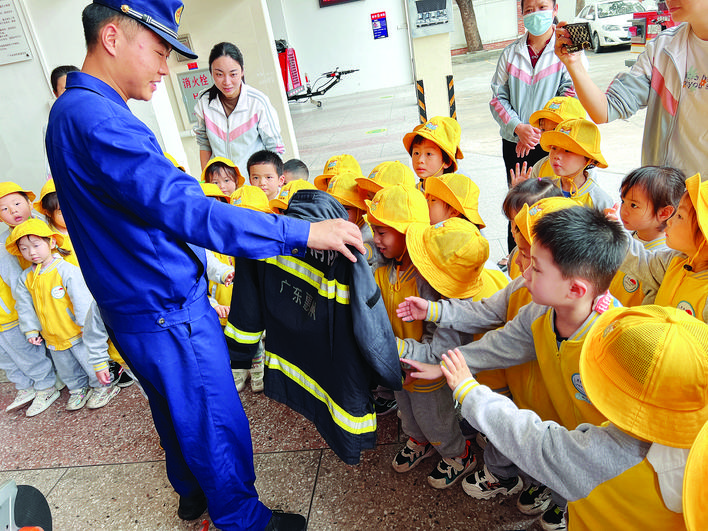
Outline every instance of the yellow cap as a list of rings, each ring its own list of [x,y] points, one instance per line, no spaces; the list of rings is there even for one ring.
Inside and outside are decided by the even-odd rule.
[[[524,238],[529,244],[533,244],[533,228],[538,220],[544,215],[548,213],[576,206],[582,206],[579,202],[573,199],[564,197],[550,197],[539,200],[531,206],[525,203],[521,209],[514,218],[514,222]]]
[[[360,177],[356,178],[356,182],[360,190],[370,191],[375,193],[384,188],[400,184],[405,186],[416,187],[417,178],[414,172],[407,166],[398,161],[386,161],[378,165],[369,173],[368,177]]]
[[[585,119],[587,115],[585,109],[577,98],[564,96],[557,96],[550,99],[542,109],[531,114],[529,122],[533,127],[539,127],[539,121],[543,118],[548,119],[556,123],[560,123],[567,120],[576,119]]]
[[[31,191],[22,189],[20,186],[13,182],[7,181],[0,183],[0,198],[1,198],[12,193],[24,193],[28,197],[29,201],[34,201],[36,195]]]
[[[431,177],[426,180],[425,189],[425,195],[431,195],[439,199],[450,205],[456,210],[464,215],[467,219],[481,228],[486,227],[479,213],[479,199],[480,191],[478,187],[469,177],[458,174],[445,174],[439,177]]]
[[[584,341],[580,359],[580,376],[587,395],[594,406],[613,423],[623,430],[641,439],[677,448],[690,448],[702,426],[708,419],[708,325],[679,309],[659,306],[637,306],[629,308],[616,308],[608,310],[597,319]]]
[[[48,179],[43,186],[40,192],[39,198],[33,205],[36,211],[37,211],[46,217],[50,215],[42,206],[42,199],[50,193],[55,193],[56,191],[55,184],[53,179]]]
[[[696,218],[700,229],[705,238],[708,239],[708,182],[702,182],[700,174],[697,173],[685,181],[687,191],[692,204],[696,212]]]
[[[183,171],[187,171],[186,170],[173,156],[166,152],[163,152],[163,155],[177,168]]]
[[[298,191],[304,189],[316,189],[312,183],[303,179],[297,179],[286,184],[282,187],[276,198],[269,201],[269,205],[272,209],[279,208],[281,211],[287,208],[290,198]]]
[[[215,184],[211,183],[200,182],[200,186],[207,197],[222,198],[226,199],[226,202],[230,202],[230,197],[223,193],[219,187]]]
[[[366,210],[366,206],[363,200],[360,196],[358,187],[356,183],[357,174],[350,172],[343,172],[338,175],[333,176],[329,181],[326,191],[345,206],[357,208],[361,210]]]
[[[685,468],[683,483],[683,494],[682,498],[684,519],[688,531],[705,531],[708,527],[708,512],[705,505],[708,500],[708,421],[700,431],[691,448]]]
[[[15,243],[24,236],[31,235],[42,237],[54,237],[58,248],[64,243],[64,237],[61,233],[54,231],[42,220],[34,218],[30,218],[13,228],[9,236],[6,241],[5,246],[8,252],[16,256],[22,256]]]
[[[456,171],[458,167],[456,160],[464,158],[459,146],[461,138],[461,129],[459,123],[455,119],[442,116],[437,116],[428,120],[426,123],[416,126],[412,132],[406,134],[403,139],[403,143],[406,150],[410,155],[413,140],[416,136],[420,136],[434,142],[443,151],[448,155],[452,163],[453,171]]]
[[[264,191],[258,187],[250,185],[244,185],[233,192],[230,198],[230,201],[232,205],[246,208],[266,213],[273,213],[273,212],[269,205],[269,201]]]
[[[584,119],[574,119],[561,122],[554,131],[550,131],[544,132],[541,136],[540,144],[545,151],[550,151],[550,146],[555,146],[586,157],[595,161],[595,165],[600,168],[605,168],[608,166],[600,150],[601,140],[600,132],[597,126],[591,121]]]
[[[406,233],[406,247],[413,263],[422,275],[437,292],[448,298],[469,298],[479,293],[483,286],[481,274],[489,255],[489,244],[473,223],[460,218],[450,218],[431,226],[418,223],[411,224]]]
[[[213,164],[219,162],[224,164],[234,169],[237,175],[237,188],[242,186],[245,183],[245,179],[238,168],[234,162],[227,158],[223,157],[215,157],[210,159],[202,171],[201,177],[201,181],[206,182],[206,174],[209,167]]]
[[[423,223],[430,224],[429,212],[426,200],[421,192],[415,188],[401,185],[395,185],[383,189],[376,193],[372,200],[365,200],[367,211],[367,220],[369,224],[375,225],[388,226],[401,233],[405,234],[410,223]]]
[[[323,174],[315,177],[314,184],[317,189],[323,191],[327,191],[329,180],[334,176],[346,172],[354,173],[358,178],[363,176],[360,165],[353,156],[346,154],[342,154],[330,158],[326,163],[323,170]]]

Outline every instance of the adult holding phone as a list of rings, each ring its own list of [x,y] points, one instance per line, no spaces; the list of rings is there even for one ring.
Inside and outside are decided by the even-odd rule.
[[[244,58],[238,47],[228,42],[220,42],[212,48],[209,58],[209,68],[214,84],[201,94],[195,106],[197,124],[194,128],[200,152],[200,161],[202,170],[211,158],[219,156],[232,160],[241,171],[245,170],[248,159],[253,153],[265,149],[276,152],[282,156],[285,150],[277,114],[267,96],[260,91],[246,84],[244,80]]]

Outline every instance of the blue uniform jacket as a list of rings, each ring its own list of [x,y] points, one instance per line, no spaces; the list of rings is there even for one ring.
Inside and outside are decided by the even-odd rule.
[[[265,380],[266,395],[287,405],[312,421],[331,448],[346,464],[359,463],[361,450],[374,447],[376,440],[376,419],[370,390],[380,384],[395,390],[401,389],[401,371],[395,339],[382,298],[370,268],[362,255],[355,251],[359,259],[355,264],[336,252],[309,251],[305,257],[280,256],[259,261],[238,259],[239,280],[235,283],[226,334],[234,366],[240,361],[248,368],[262,334],[266,329]],[[300,190],[290,201],[286,215],[312,221],[340,217],[346,219],[346,211],[334,198],[318,190]]]
[[[50,114],[46,140],[47,152],[67,226],[86,281],[108,326],[120,332],[145,332],[192,320],[210,309],[206,302],[205,255],[203,247],[229,255],[262,258],[281,254],[296,255],[305,254],[309,227],[304,221],[242,209],[206,198],[196,179],[177,169],[165,158],[154,134],[144,123],[134,116],[118,93],[103,81],[84,73],[74,72],[67,77],[67,90],[54,104]]]

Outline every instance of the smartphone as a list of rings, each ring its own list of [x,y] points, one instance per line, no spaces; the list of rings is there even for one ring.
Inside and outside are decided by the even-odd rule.
[[[589,22],[580,22],[578,23],[571,23],[566,25],[565,28],[569,33],[573,45],[566,45],[566,49],[570,53],[592,48]]]

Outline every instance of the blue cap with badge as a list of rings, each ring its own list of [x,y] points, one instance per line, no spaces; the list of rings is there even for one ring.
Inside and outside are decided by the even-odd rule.
[[[196,59],[197,55],[178,40],[178,29],[184,5],[180,0],[94,0],[94,3],[100,4],[120,12],[140,22],[170,44],[175,51],[190,59]]]

